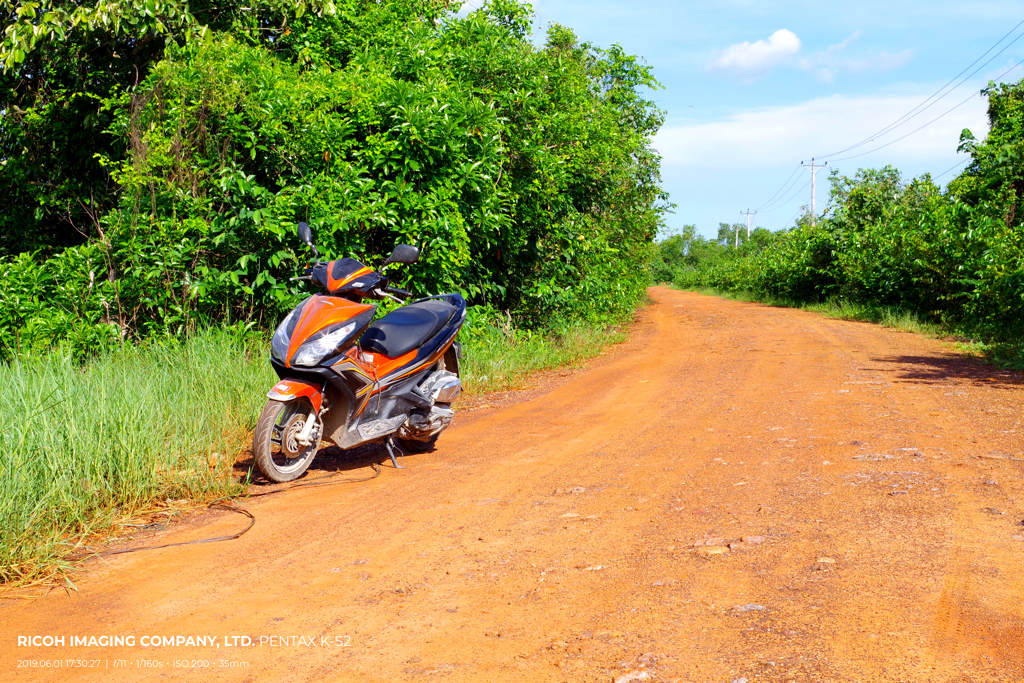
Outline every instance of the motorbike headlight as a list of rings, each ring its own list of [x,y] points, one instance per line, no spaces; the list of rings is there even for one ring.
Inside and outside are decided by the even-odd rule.
[[[272,339],[272,347],[271,356],[282,363],[286,362],[291,332],[294,328],[295,322],[303,306],[302,304],[291,311],[281,323],[276,330]]]
[[[323,331],[313,338],[302,344],[290,364],[309,367],[316,366],[329,354],[333,353],[354,332],[356,325],[355,321],[343,326]]]

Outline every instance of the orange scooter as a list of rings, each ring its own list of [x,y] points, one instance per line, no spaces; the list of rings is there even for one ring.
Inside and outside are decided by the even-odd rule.
[[[309,297],[290,312],[276,330],[272,340],[271,364],[281,380],[272,388],[256,426],[253,451],[257,470],[272,482],[288,482],[305,473],[323,440],[345,449],[366,443],[384,443],[396,468],[395,449],[420,453],[431,449],[454,415],[452,404],[462,391],[459,368],[462,347],[455,339],[466,317],[466,301],[457,293],[419,299],[394,310],[374,322],[377,307],[363,300],[393,299],[400,302],[412,298],[412,293],[391,286],[383,271],[392,263],[415,263],[420,255],[416,246],[398,245],[378,273],[351,257],[316,263],[298,280],[308,280],[326,292]],[[299,236],[319,258],[308,224],[298,223]]]

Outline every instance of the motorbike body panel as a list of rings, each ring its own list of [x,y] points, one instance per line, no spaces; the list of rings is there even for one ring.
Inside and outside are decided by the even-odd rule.
[[[267,394],[268,398],[285,402],[304,397],[308,398],[316,412],[320,411],[323,399],[323,394],[320,387],[310,382],[296,379],[282,379]]]
[[[340,331],[343,335],[338,338],[336,347],[332,342],[329,355],[337,355],[337,349],[346,349],[353,345],[373,319],[377,306],[363,304],[332,296],[314,295],[302,303],[288,316],[275,333],[275,342],[280,338],[281,342],[274,345],[275,354],[280,347],[287,345],[285,350],[276,357],[288,367],[294,364],[309,365],[305,362],[295,363],[301,348],[308,343],[313,343],[333,332]]]
[[[388,279],[379,274],[355,259],[349,258],[342,258],[318,266],[313,269],[312,280],[326,289],[328,293],[334,296],[366,297],[375,288],[387,286]]]

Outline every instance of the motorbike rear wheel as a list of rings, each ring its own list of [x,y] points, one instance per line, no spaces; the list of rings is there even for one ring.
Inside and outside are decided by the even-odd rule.
[[[441,433],[437,433],[426,440],[404,439],[395,439],[400,448],[409,453],[425,453],[433,449]]]
[[[396,439],[397,444],[407,453],[425,453],[434,449],[443,430],[425,440],[409,439]],[[437,369],[454,373],[457,378],[461,376],[458,357],[456,349],[453,345],[444,354],[438,364]],[[451,403],[439,404],[446,408],[452,408]]]
[[[281,401],[269,400],[263,409],[257,423],[254,438],[253,454],[256,467],[264,477],[274,483],[290,482],[302,475],[309,467],[318,449],[320,426],[314,426],[309,446],[302,446],[298,441],[298,437],[306,421],[313,412],[312,406],[306,400]]]

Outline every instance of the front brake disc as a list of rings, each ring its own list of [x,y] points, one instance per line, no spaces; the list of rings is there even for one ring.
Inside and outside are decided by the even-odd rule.
[[[281,450],[284,455],[290,459],[293,459],[300,456],[305,449],[299,442],[298,437],[305,425],[306,417],[302,415],[298,414],[292,416],[287,423],[282,429],[281,444]]]

